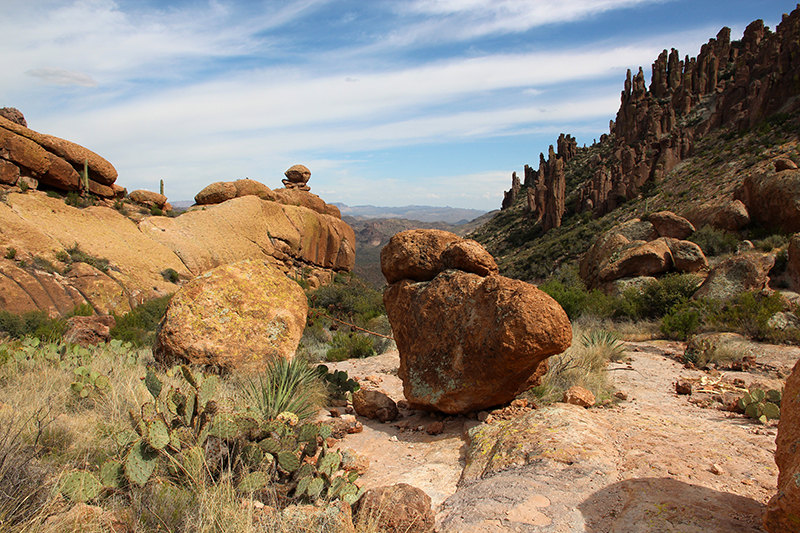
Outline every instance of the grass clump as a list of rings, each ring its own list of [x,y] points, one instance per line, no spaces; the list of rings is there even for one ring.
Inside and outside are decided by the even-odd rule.
[[[281,358],[276,358],[269,363],[263,372],[248,381],[245,386],[245,394],[252,408],[267,420],[275,420],[280,413],[287,412],[294,413],[302,421],[315,414],[326,399],[326,388],[319,371],[300,358],[295,358],[289,361]]]
[[[15,314],[4,310],[0,310],[0,332],[14,339],[20,339],[24,337],[29,336],[42,340],[59,340],[66,330],[67,324],[65,320],[60,318],[53,318],[43,311],[30,311],[20,314]]]
[[[77,243],[71,247],[63,251],[59,251],[56,255],[56,259],[68,265],[77,262],[85,263],[105,273],[110,269],[110,263],[108,259],[98,258],[91,255],[81,250]]]
[[[327,360],[332,362],[341,361],[352,358],[364,358],[376,355],[372,340],[368,336],[353,332],[348,333],[344,332],[338,332],[334,335],[326,354]]]

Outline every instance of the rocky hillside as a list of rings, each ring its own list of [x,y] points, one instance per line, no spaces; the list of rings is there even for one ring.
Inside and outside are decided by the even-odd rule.
[[[62,317],[87,302],[99,314],[122,313],[149,299],[175,292],[181,284],[218,266],[253,258],[270,263],[294,279],[304,279],[311,287],[328,282],[336,271],[351,271],[355,260],[355,237],[352,229],[340,217],[339,210],[308,191],[309,170],[299,164],[287,171],[282,188],[273,190],[251,179],[211,184],[195,196],[196,206],[178,217],[161,215],[171,209],[163,194],[136,190],[125,196],[125,190],[114,182],[117,173],[108,162],[83,147],[26,128],[22,114],[4,109],[16,122],[0,117],[0,263],[0,310],[18,313],[39,309]]]
[[[651,82],[647,88],[641,67],[635,76],[629,70],[621,96],[621,106],[608,134],[591,146],[579,147],[573,137],[562,134],[546,155],[540,154],[538,171],[526,165],[522,180],[514,174],[500,213],[471,236],[489,248],[507,275],[535,281],[551,275],[560,265],[579,259],[599,233],[616,223],[654,211],[668,209],[685,216],[699,228],[706,224],[730,231],[749,233],[797,231],[800,214],[794,206],[800,187],[794,168],[800,159],[797,143],[800,124],[800,65],[795,58],[800,48],[800,8],[785,16],[773,33],[759,20],[749,24],[740,40],[731,41],[730,28],[724,28],[702,48],[697,56],[681,59],[677,50],[665,51],[653,62]]]

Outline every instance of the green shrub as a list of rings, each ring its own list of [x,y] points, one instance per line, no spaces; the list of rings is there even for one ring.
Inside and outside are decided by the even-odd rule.
[[[578,286],[567,286],[559,280],[551,280],[539,285],[539,289],[546,293],[559,303],[571,320],[575,319],[582,314],[587,304],[589,297],[589,293],[585,288]]]
[[[662,317],[676,307],[687,301],[696,291],[700,284],[700,280],[697,276],[690,274],[669,274],[648,285],[642,290],[631,288],[625,291],[622,301],[618,302],[617,316],[625,317],[633,319],[654,318]]]
[[[16,259],[17,250],[12,247],[8,247],[5,255],[5,259],[12,260]]]
[[[693,233],[688,240],[697,244],[706,256],[715,256],[734,252],[738,245],[739,240],[735,234],[706,225]]]
[[[784,248],[788,243],[788,238],[786,235],[774,234],[762,239],[758,240],[753,243],[756,249],[765,252],[770,252],[776,248]]]
[[[339,318],[352,318],[355,324],[362,327],[370,320],[385,313],[385,309],[381,292],[367,285],[355,276],[349,276],[337,275],[333,283],[319,288],[309,295],[309,305]]]
[[[108,272],[110,263],[108,259],[97,258],[81,250],[77,243],[66,250],[66,256],[64,252],[58,252],[55,257],[60,261],[69,263],[74,262],[80,262],[88,264],[103,272]]]
[[[738,332],[746,336],[761,341],[771,339],[778,333],[768,326],[769,319],[775,314],[783,310],[784,304],[782,295],[777,291],[767,296],[757,292],[747,292],[739,295],[730,301],[721,303],[718,309],[711,313],[708,319],[711,324],[726,330]]]
[[[167,268],[161,272],[161,274],[165,281],[173,283],[177,283],[180,279],[179,273],[175,270],[171,268]]]
[[[363,358],[375,355],[375,351],[371,340],[368,336],[359,334],[352,332],[348,333],[342,332],[337,332],[334,336],[331,342],[331,347],[326,354],[327,361],[341,361],[352,358]]]
[[[701,324],[701,310],[695,306],[685,304],[673,308],[665,314],[661,321],[660,328],[661,333],[669,338],[676,339],[685,340],[698,332]]]
[[[46,312],[38,310],[30,311],[17,315],[4,310],[0,310],[0,332],[4,333],[13,338],[22,338],[27,336],[31,336],[43,340],[55,341],[60,339],[65,331],[67,326],[66,321],[60,318],[51,318]]]
[[[163,216],[163,212],[158,206],[154,205],[150,207],[150,214],[153,216]]]
[[[68,316],[92,316],[94,313],[94,308],[87,302],[78,305],[70,312]]]
[[[155,330],[164,315],[171,295],[150,300],[133,309],[129,313],[122,315],[115,315],[116,325],[110,332],[111,338],[131,342],[135,347],[146,346],[152,346],[155,340]]]

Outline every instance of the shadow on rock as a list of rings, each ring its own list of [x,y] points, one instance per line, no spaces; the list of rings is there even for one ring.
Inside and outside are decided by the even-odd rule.
[[[587,532],[620,533],[679,531],[690,533],[740,533],[763,532],[761,524],[765,506],[752,499],[691,484],[668,478],[639,478],[617,482],[594,493],[578,506],[584,517]]]

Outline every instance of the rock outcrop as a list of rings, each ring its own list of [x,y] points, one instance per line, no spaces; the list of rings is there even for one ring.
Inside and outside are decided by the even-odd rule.
[[[92,151],[74,143],[49,135],[39,133],[24,126],[25,121],[21,114],[13,121],[8,119],[5,115],[15,116],[8,112],[4,115],[0,115],[0,184],[15,185],[20,179],[27,178],[26,183],[28,187],[36,188],[40,186],[67,192],[72,191],[87,192],[100,197],[111,198],[123,194],[123,189],[115,184],[117,172],[113,165]]]
[[[776,441],[775,461],[779,470],[777,494],[770,499],[764,518],[764,528],[771,533],[788,533],[792,531],[796,531],[800,522],[800,474],[800,448],[798,444],[800,440],[800,363],[798,361],[786,382],[781,405],[781,414]]]
[[[488,265],[487,253],[474,250],[477,245],[449,233],[435,230],[412,230],[395,235],[381,252],[382,271],[390,283],[384,294],[384,301],[400,355],[399,375],[403,381],[405,396],[413,407],[450,413],[463,413],[509,402],[520,392],[534,384],[530,380],[548,357],[564,351],[571,344],[571,326],[562,308],[550,297],[532,285],[497,275],[496,265]],[[464,259],[468,255],[452,251],[469,247],[479,259],[473,263]],[[449,265],[459,264],[458,270]]]
[[[130,192],[128,196],[130,200],[139,205],[150,208],[155,207],[165,212],[171,211],[171,206],[168,202],[167,197],[162,194],[146,190],[138,189]]]
[[[353,510],[356,523],[373,524],[380,531],[388,533],[433,533],[435,524],[435,516],[431,506],[431,498],[425,492],[420,489],[404,483],[391,486],[385,486],[367,490],[356,503]]]
[[[274,358],[292,359],[306,324],[307,300],[303,289],[279,270],[263,260],[247,260],[213,269],[194,279],[177,291],[170,301],[164,318],[158,328],[154,353],[156,360],[166,365],[188,363],[226,370],[236,369],[258,371]]]
[[[286,179],[283,179],[282,182],[287,189],[298,189],[306,191],[310,191],[310,188],[307,184],[311,176],[311,171],[303,165],[298,164],[291,167],[285,172]]]
[[[0,208],[0,308],[17,313],[38,309],[64,316],[80,304],[89,302],[99,313],[122,313],[146,300],[175,292],[180,286],[162,272],[174,271],[180,280],[186,280],[219,266],[247,259],[266,260],[293,277],[305,277],[312,287],[327,283],[336,271],[350,271],[355,263],[355,237],[352,229],[339,218],[300,206],[286,205],[247,195],[175,217],[148,217],[137,224],[114,209],[98,206],[79,209],[66,205],[62,199],[49,197],[41,192],[15,193],[9,192]],[[103,271],[87,263],[63,261],[73,247],[90,257],[109,260],[109,267]]]
[[[738,254],[725,260],[710,271],[708,276],[693,296],[693,299],[708,298],[723,300],[730,299],[744,292],[751,291],[759,291],[768,287],[769,279],[768,274],[774,265],[775,259],[772,254],[763,254],[754,252]]]
[[[735,199],[740,201],[745,205],[751,220],[766,228],[788,232],[800,232],[800,170],[784,165],[780,171],[776,170],[779,165],[776,161],[772,167],[759,172],[748,174],[735,194]]]
[[[672,271],[685,272],[695,272],[705,269],[708,265],[708,261],[698,245],[690,241],[670,237],[670,235],[689,235],[693,230],[693,226],[685,219],[670,212],[666,211],[650,215],[650,221],[633,219],[613,228],[601,236],[584,255],[580,262],[580,274],[588,288],[611,287],[609,283],[625,278],[645,277],[655,276]]]
[[[795,59],[800,43],[800,8],[785,16],[773,34],[759,19],[747,27],[741,40],[731,42],[731,28],[724,28],[702,48],[696,57],[681,57],[676,49],[664,50],[652,65],[652,73],[649,88],[642,67],[635,74],[628,70],[616,119],[610,122],[610,132],[599,139],[604,149],[587,163],[585,173],[588,177],[573,195],[576,212],[589,211],[600,217],[641,194],[644,188],[657,184],[684,159],[692,156],[696,143],[708,133],[723,127],[742,132],[775,113],[792,113],[800,108],[800,87],[796,81],[800,76],[800,63]],[[561,181],[557,161],[568,162],[577,152],[577,145],[571,137],[561,134],[556,154],[550,146],[548,162],[541,154],[539,172],[526,165],[524,182],[521,187],[515,184],[505,196],[504,209],[511,206],[523,187],[529,187],[524,197],[545,231],[558,226],[565,211],[561,208]],[[727,217],[725,225],[741,227],[742,217]],[[775,172],[794,171],[783,159],[776,166]]]

